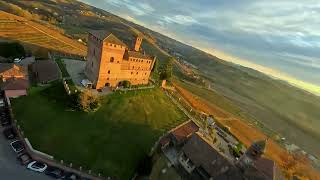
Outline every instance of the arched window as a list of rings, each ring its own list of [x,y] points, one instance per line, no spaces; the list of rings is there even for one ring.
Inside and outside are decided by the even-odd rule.
[[[138,74],[138,72],[135,73]]]
[[[133,73],[134,72],[131,72],[131,76]]]
[[[114,62],[114,57],[111,57],[110,60],[110,62]]]
[[[110,70],[108,70],[108,74],[110,74]]]

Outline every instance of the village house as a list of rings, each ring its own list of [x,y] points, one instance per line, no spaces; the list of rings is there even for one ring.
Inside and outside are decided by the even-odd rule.
[[[41,84],[46,84],[59,79],[61,78],[61,73],[59,68],[57,64],[52,60],[39,60],[32,64],[32,69],[33,77],[35,81]]]
[[[275,162],[267,158],[263,157],[267,144],[267,140],[263,140],[255,142],[247,149],[245,149],[243,155],[238,159],[232,152],[232,146],[229,144],[234,144],[234,142],[227,141],[218,134],[217,130],[213,137],[210,133],[198,127],[193,121],[189,120],[173,129],[165,136],[160,139],[159,144],[163,153],[177,169],[183,169],[186,173],[179,174],[187,179],[202,180],[210,180],[214,179],[231,180],[235,179],[242,180],[283,180],[284,178],[282,172]],[[212,125],[211,128],[217,128],[216,125]]]
[[[23,96],[27,95],[27,90],[29,87],[29,81],[25,79],[20,78],[16,79],[17,78],[10,78],[12,79],[8,79],[0,85],[2,91],[4,91],[4,95],[9,98],[20,97],[18,96]]]
[[[213,179],[236,179],[243,180],[247,179],[258,180],[283,180],[284,178],[281,171],[274,161],[263,157],[262,156],[265,150],[266,141],[259,141],[255,142],[249,147],[244,155],[238,160],[229,157],[223,152],[209,139],[203,134],[198,132],[193,135],[183,147],[179,156],[179,162],[184,169],[189,173],[194,175],[194,177],[201,177],[200,179],[210,180]]]
[[[4,82],[8,79],[12,79],[13,78],[17,79],[19,78],[24,79],[28,79],[28,72],[27,67],[23,66],[21,66],[11,63],[1,63],[0,66],[0,77],[2,82]]]
[[[1,63],[0,66],[0,85],[1,91],[4,91],[5,96],[8,97],[17,97],[25,95],[27,95],[27,90],[29,86],[28,75],[28,71],[27,67],[23,66],[21,66],[11,63]]]
[[[138,36],[136,39],[134,50],[130,50],[126,44],[125,44],[114,35],[111,33],[104,31],[90,31],[88,38],[88,47],[87,60],[85,68],[85,74],[92,83],[94,89],[101,89],[105,87],[116,87],[120,85],[125,81],[128,81],[132,85],[148,84],[150,75],[156,58],[145,54],[141,52],[142,37]]]

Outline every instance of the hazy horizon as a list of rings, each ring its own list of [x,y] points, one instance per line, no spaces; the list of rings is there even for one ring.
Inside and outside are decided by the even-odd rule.
[[[320,15],[320,3],[315,0],[311,0],[307,3],[296,0],[263,0],[259,1],[245,0],[237,0],[231,3],[220,0],[206,0],[181,2],[176,0],[154,1],[156,0],[139,0],[135,1],[123,0],[81,0],[94,6],[105,10],[128,20],[134,22],[212,54],[222,59],[255,69],[269,75],[289,82],[294,85],[314,93],[320,96],[320,25],[318,18]]]

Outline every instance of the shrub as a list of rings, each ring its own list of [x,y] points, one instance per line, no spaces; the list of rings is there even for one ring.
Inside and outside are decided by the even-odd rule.
[[[78,101],[80,110],[87,112],[93,111],[97,109],[99,106],[100,105],[99,98],[95,95],[89,90],[88,91],[87,89],[80,93],[79,92]]]

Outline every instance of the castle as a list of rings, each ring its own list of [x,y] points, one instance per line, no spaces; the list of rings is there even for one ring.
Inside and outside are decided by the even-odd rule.
[[[130,50],[126,44],[125,44],[114,35],[111,33],[104,31],[90,31],[88,38],[88,47],[87,60],[85,68],[85,74],[92,83],[94,89],[101,89],[107,86],[112,87],[116,87],[120,85],[125,81],[129,81],[131,85],[148,84],[149,78],[156,58],[145,54],[141,52],[142,37],[138,36],[135,43],[134,50]]]

